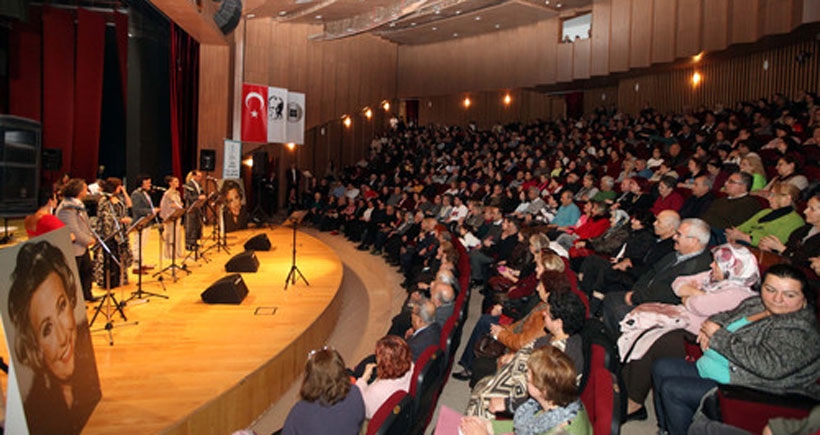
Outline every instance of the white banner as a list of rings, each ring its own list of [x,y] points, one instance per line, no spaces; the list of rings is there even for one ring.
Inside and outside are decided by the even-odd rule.
[[[241,161],[242,155],[241,142],[227,139],[225,139],[224,142],[223,179],[235,179],[240,178],[241,172]]]
[[[286,133],[287,125],[287,115],[286,108],[288,101],[288,89],[273,87],[268,87],[268,109],[267,114],[268,118],[267,133],[267,142],[272,143],[283,143],[287,142],[287,137]]]
[[[305,114],[305,93],[288,92],[288,98],[286,108],[287,127],[286,142],[298,144],[304,144]]]

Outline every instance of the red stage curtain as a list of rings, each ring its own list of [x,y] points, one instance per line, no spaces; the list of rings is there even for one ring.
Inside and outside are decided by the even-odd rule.
[[[84,158],[73,159],[71,167],[72,175],[88,180],[92,180],[96,177],[98,164],[102,99],[103,75],[105,40],[105,29],[106,21],[103,15],[83,9],[77,9],[77,15],[78,19],[76,53],[76,69],[75,94],[74,143],[73,154]]]
[[[39,19],[39,9],[37,9],[36,17],[30,11],[29,18],[32,23],[26,24],[19,22],[14,22],[10,36],[10,45],[9,114],[37,120],[41,120],[41,82],[42,78],[41,71],[42,66],[41,55],[42,40]],[[34,22],[37,17],[36,25]]]
[[[61,148],[63,158],[61,172],[68,172],[72,165],[72,156],[74,133],[74,120],[75,36],[74,15],[69,11],[44,6],[43,11],[43,118],[43,146],[47,148]]]
[[[127,69],[128,47],[128,15],[114,11],[114,20],[116,28],[118,54],[123,96],[123,102],[127,109],[127,79],[128,73]]]
[[[188,169],[197,168],[197,135],[199,46],[198,42],[176,25],[170,23],[170,56],[169,67],[170,99],[172,158],[172,165],[173,173],[181,177],[183,173],[183,162],[194,162]]]

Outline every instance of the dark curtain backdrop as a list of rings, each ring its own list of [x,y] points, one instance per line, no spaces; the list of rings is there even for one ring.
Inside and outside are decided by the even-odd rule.
[[[40,121],[42,117],[41,107],[42,89],[42,29],[41,14],[29,14],[28,23],[14,22],[9,35],[9,113],[19,116]]]
[[[199,68],[199,44],[174,23],[170,23],[171,52],[170,57],[170,89],[172,158],[174,174],[181,176],[197,167],[198,160],[197,151],[198,88]]]
[[[74,103],[75,89],[75,28],[73,11],[48,7],[44,7],[42,11],[43,29],[43,74],[42,139],[44,148],[58,148],[62,150],[62,163],[61,172],[71,172],[73,157],[74,123],[75,107]],[[85,176],[80,174],[71,174],[75,176]]]
[[[76,70],[74,101],[74,134],[71,170],[73,175],[91,180],[97,173],[100,144],[100,126],[103,92],[103,74],[105,47],[106,19],[103,15],[83,9],[77,9]],[[118,175],[106,171],[105,175]],[[46,98],[50,100],[50,96],[46,93]]]
[[[99,150],[99,164],[104,165],[106,169],[105,174],[126,175],[126,151],[125,135],[126,129],[125,119],[124,84],[120,81],[123,77],[120,70],[122,57],[118,41],[120,29],[108,26],[105,32],[105,39],[104,68],[102,82],[102,111],[100,127]]]
[[[579,118],[583,116],[583,92],[571,92],[564,95],[565,100],[567,116],[571,118]]]

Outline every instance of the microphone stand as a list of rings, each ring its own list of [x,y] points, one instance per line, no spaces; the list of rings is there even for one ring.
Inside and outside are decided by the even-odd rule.
[[[308,287],[310,285],[296,264],[296,234],[298,225],[307,214],[307,210],[299,210],[292,213],[288,219],[292,223],[293,233],[292,264],[289,272],[286,278],[285,283],[284,290],[287,290],[288,286],[291,282],[294,286],[297,282],[297,278],[301,278]]]
[[[131,297],[124,301],[123,305],[134,299],[148,301],[147,297],[153,296],[168,299],[168,296],[144,291],[142,288],[142,273],[138,273],[137,291],[131,293]],[[156,212],[146,216],[136,222],[128,229],[127,234],[133,231],[137,231],[138,242],[138,246],[142,246],[142,230],[150,225],[156,216]],[[139,249],[138,254],[138,263],[139,271],[142,272],[142,249]]]
[[[102,329],[92,330],[92,332],[107,331],[109,338],[109,345],[114,346],[112,330],[115,326],[112,321],[112,307],[117,311],[125,322],[128,321],[123,309],[124,303],[119,302],[112,291],[110,281],[111,260],[118,266],[122,275],[122,264],[114,254],[106,243],[106,240],[112,240],[120,231],[120,226],[113,208],[112,204],[108,202],[111,212],[114,217],[117,230],[111,235],[104,239],[88,224],[88,228],[97,241],[97,245],[92,249],[101,248],[105,251],[97,255],[105,255],[104,260],[105,288],[106,294],[100,301],[90,322],[88,327],[92,326],[105,305],[105,314],[106,322]],[[139,322],[123,323],[117,326],[135,325]]]
[[[186,268],[184,264],[180,266],[176,264],[176,256],[177,248],[176,250],[177,240],[177,224],[181,216],[186,213],[186,209],[182,208],[183,209],[178,209],[165,219],[166,222],[171,220],[172,224],[172,263],[166,267],[161,269],[152,276],[159,277],[158,280],[162,283],[163,274],[170,270],[172,275],[173,282],[177,282],[176,270],[178,269],[183,271],[190,275],[192,272]]]

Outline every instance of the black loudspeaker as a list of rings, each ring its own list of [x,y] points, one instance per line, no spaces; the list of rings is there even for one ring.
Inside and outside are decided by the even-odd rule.
[[[238,254],[233,257],[226,263],[225,268],[227,272],[243,272],[254,273],[258,270],[259,262],[254,251],[250,250]]]
[[[267,177],[268,171],[268,153],[265,151],[255,151],[252,155],[253,164],[252,167],[252,176],[255,178],[263,178]]]
[[[211,149],[202,149],[200,151],[199,170],[207,172],[214,171],[215,169],[216,151]]]
[[[222,0],[221,4],[219,9],[213,18],[215,22],[222,32],[227,35],[233,31],[240,21],[242,12],[242,4],[241,0]]]
[[[217,281],[213,284],[201,294],[201,298],[205,303],[214,304],[218,303],[225,304],[240,304],[248,294],[248,290],[240,274],[232,274],[224,277]]]
[[[244,249],[247,251],[251,250],[254,251],[270,251],[271,247],[271,243],[266,234],[260,234],[255,236],[249,240],[244,244]]]

